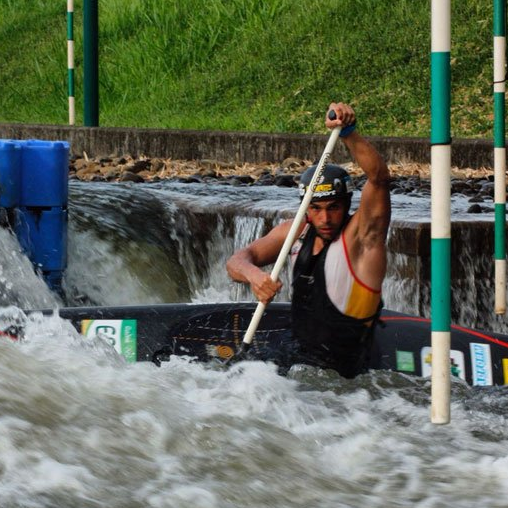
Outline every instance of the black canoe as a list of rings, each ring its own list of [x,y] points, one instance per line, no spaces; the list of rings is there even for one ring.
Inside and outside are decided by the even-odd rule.
[[[103,336],[129,361],[153,361],[157,363],[168,360],[171,355],[187,355],[202,361],[228,358],[236,352],[251,319],[255,307],[255,303],[225,303],[221,304],[168,304],[147,306],[60,308],[60,316],[71,321],[84,336]],[[371,359],[371,368],[391,370],[424,377],[430,375],[431,356],[430,341],[431,336],[429,320],[391,311],[383,310],[380,325],[376,328],[374,352]],[[452,325],[451,342],[451,367],[453,375],[462,378],[472,385],[503,385],[508,383],[508,335],[478,331]],[[284,356],[277,357],[277,352],[283,351],[290,338],[290,306],[285,303],[271,303],[260,323],[250,352],[254,358],[269,359],[274,355],[278,364],[284,363]]]

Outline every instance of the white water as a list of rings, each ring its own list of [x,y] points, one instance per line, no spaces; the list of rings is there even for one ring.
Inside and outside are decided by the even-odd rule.
[[[451,426],[440,427],[429,424],[429,381],[381,372],[347,381],[330,372],[295,367],[287,378],[277,375],[275,366],[258,362],[240,363],[225,371],[177,358],[160,368],[147,363],[128,365],[101,341],[87,343],[66,323],[58,318],[33,318],[29,319],[27,337],[21,344],[2,339],[0,369],[0,505],[4,507],[108,507],[112,508],[183,507],[223,508],[250,507],[449,507],[505,507],[508,491],[507,424],[504,414],[508,401],[506,390],[479,391],[454,383]]]
[[[431,426],[429,414],[430,381],[381,371],[346,381],[331,371],[296,366],[286,378],[278,375],[273,365],[254,362],[237,364],[226,370],[177,357],[160,369],[149,363],[127,364],[102,340],[85,341],[69,323],[57,317],[25,316],[16,306],[0,309],[0,330],[25,323],[27,337],[19,343],[0,336],[0,508],[179,508],[298,507],[328,508],[393,507],[446,508],[505,507],[508,494],[507,422],[508,398],[506,389],[472,389],[454,379],[452,399],[452,423],[448,426]],[[164,302],[167,278],[174,282],[171,295],[179,289],[157,242],[130,242],[127,230],[119,227],[121,244],[111,234],[72,225],[68,282],[106,304]],[[201,302],[241,298],[225,276],[223,265],[228,253],[259,235],[265,224],[262,218],[237,217],[232,225],[220,220],[209,241],[218,248],[207,249],[210,268],[205,275],[193,264],[192,298]],[[37,278],[11,238],[1,229],[2,291],[19,307],[52,307],[58,303]],[[188,263],[191,251],[180,244],[175,256]],[[160,275],[157,284],[150,285],[152,267]]]

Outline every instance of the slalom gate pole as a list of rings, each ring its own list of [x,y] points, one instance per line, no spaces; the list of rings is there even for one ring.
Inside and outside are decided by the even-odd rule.
[[[495,314],[504,315],[506,311],[506,247],[505,243],[506,213],[506,159],[505,136],[505,103],[506,23],[506,0],[494,0],[494,12],[493,27],[494,45],[493,49],[494,55],[494,81],[493,85],[494,101],[494,182],[495,190],[494,194],[495,208],[495,247],[494,251],[495,263]]]
[[[69,121],[69,125],[75,125],[75,101],[74,78],[74,39],[73,26],[74,4],[74,0],[67,0],[67,52],[68,84],[68,99]]]
[[[451,146],[450,121],[451,85],[450,80],[451,16],[451,0],[432,0],[431,9],[431,335],[432,357],[431,394],[431,421],[435,424],[446,424],[450,422],[450,381],[451,371],[450,367],[451,293],[450,289],[451,281],[450,271],[451,259],[451,220],[450,216],[451,182]]]
[[[98,0],[83,0],[83,35],[84,57],[84,125],[88,127],[95,127],[99,126],[99,97],[98,68],[99,64],[98,21]]]

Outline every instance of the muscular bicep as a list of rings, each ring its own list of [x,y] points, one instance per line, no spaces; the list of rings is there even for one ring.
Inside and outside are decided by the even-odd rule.
[[[357,212],[357,236],[365,248],[375,247],[385,242],[391,215],[391,208],[389,190],[389,181],[384,181],[377,183],[373,183],[367,180],[363,188],[359,208]]]

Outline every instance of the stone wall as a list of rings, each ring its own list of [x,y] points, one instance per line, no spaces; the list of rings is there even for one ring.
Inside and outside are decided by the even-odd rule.
[[[0,124],[0,139],[32,139],[65,140],[70,142],[72,155],[82,155],[85,151],[89,157],[112,155],[122,155],[160,157],[191,160],[210,159],[239,163],[280,162],[290,156],[310,160],[319,159],[327,140],[327,135],[284,134],[158,129],[108,128],[73,127],[62,125],[46,125]],[[430,147],[428,138],[369,137],[388,163],[411,162],[430,163]],[[493,144],[491,140],[467,140],[454,140],[452,146],[452,164],[460,168],[493,167]],[[334,153],[333,160],[339,163],[350,159],[340,142]]]

